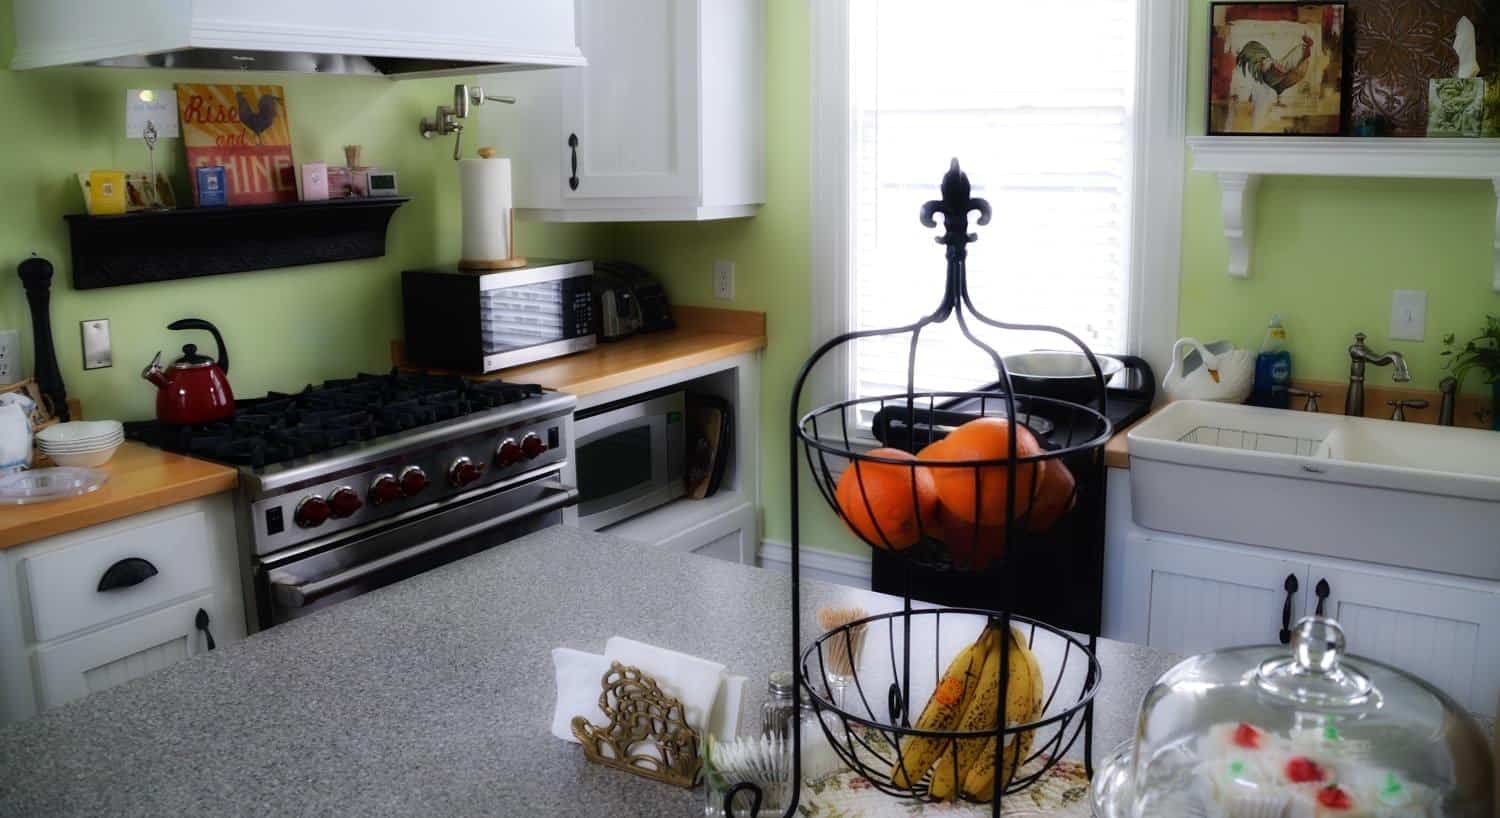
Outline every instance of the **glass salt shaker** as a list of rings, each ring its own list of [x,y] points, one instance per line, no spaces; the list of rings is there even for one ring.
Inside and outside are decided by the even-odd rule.
[[[793,703],[794,674],[786,671],[778,671],[770,674],[768,684],[768,697],[762,708],[762,735],[790,740],[792,730],[799,722]]]

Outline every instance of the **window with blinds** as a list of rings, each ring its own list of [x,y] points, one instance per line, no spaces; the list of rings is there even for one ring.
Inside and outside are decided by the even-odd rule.
[[[1034,0],[851,0],[850,38],[852,125],[850,325],[858,329],[897,326],[932,311],[941,297],[945,264],[942,250],[916,221],[921,203],[939,196],[938,183],[951,158],[958,157],[976,189],[993,207],[993,219],[970,248],[968,279],[976,307],[997,320],[1055,325],[1072,331],[1098,352],[1125,352],[1129,332],[1131,132],[1135,67],[1136,0],[1077,0],[1064,4]],[[951,322],[921,337],[917,360],[918,390],[971,389],[997,380],[994,366]],[[906,387],[909,336],[859,341],[849,368],[854,391],[863,397],[903,392]],[[1066,339],[983,329],[977,333],[1002,353],[1066,346]]]

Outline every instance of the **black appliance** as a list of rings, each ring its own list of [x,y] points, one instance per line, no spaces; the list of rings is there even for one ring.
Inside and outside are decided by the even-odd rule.
[[[477,373],[487,373],[589,349],[596,345],[593,286],[593,262],[532,259],[526,267],[495,271],[450,269],[404,271],[402,278],[406,360],[414,366]]]
[[[1064,460],[1078,480],[1078,506],[1097,509],[1097,513],[1058,530],[1045,548],[1032,548],[1016,555],[1007,568],[1026,577],[1046,577],[1046,582],[1018,582],[1011,611],[1079,633],[1099,635],[1102,612],[1105,487],[1102,482],[1103,471]],[[997,608],[996,581],[983,573],[946,570],[941,566],[915,564],[876,550],[872,557],[872,590],[897,595],[907,594],[930,603],[958,607]],[[1116,355],[1126,366],[1108,388],[1104,414],[1118,431],[1149,414],[1156,393],[1155,376],[1147,362],[1137,356]],[[912,415],[919,445],[944,437],[947,431],[981,415],[979,399],[963,399],[927,408],[916,407]],[[1032,406],[1020,394],[1016,396],[1017,412],[1044,448],[1055,451],[1088,431],[1070,428],[1069,419],[1055,417],[1041,401]],[[874,415],[872,432],[883,445],[907,449],[911,440],[906,407],[891,405]],[[1003,400],[987,400],[981,410],[987,416],[1004,416]],[[999,393],[1004,387],[996,383],[981,390]],[[1083,404],[1098,410],[1097,400]],[[1038,397],[1055,397],[1041,392]]]

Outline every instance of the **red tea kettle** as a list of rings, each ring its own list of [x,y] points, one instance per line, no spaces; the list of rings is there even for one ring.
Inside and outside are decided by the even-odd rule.
[[[203,319],[187,318],[168,324],[168,330],[205,330],[212,334],[217,346],[217,361],[198,353],[195,344],[184,344],[183,356],[165,368],[160,365],[162,353],[158,352],[153,360],[142,372],[142,377],[158,387],[156,413],[158,421],[168,424],[206,424],[227,418],[234,413],[234,397],[226,376],[229,361],[223,339],[216,327]]]

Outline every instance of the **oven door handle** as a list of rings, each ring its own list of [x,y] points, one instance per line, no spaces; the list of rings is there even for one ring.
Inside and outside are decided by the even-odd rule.
[[[551,512],[578,504],[578,488],[555,481],[550,481],[540,486],[548,493],[543,499],[521,508],[448,533],[418,545],[392,553],[318,580],[298,584],[275,582],[270,583],[270,590],[279,605],[289,608],[300,608],[321,598],[344,589],[380,572],[473,535],[532,516]]]

